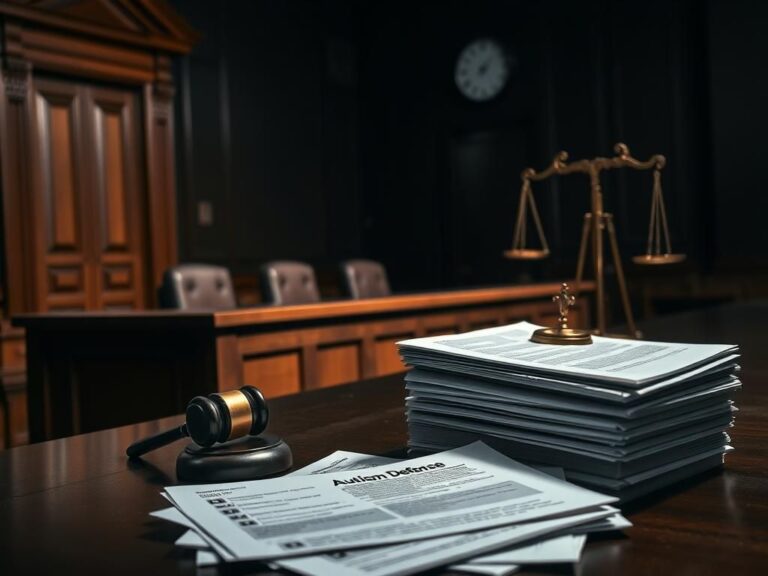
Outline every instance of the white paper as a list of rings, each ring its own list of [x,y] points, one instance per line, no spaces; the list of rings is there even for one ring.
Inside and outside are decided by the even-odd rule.
[[[168,521],[190,528],[194,528],[194,524],[179,511],[175,507],[170,507],[155,511],[149,513],[151,516]]]
[[[607,416],[626,419],[656,413],[661,410],[669,409],[675,405],[709,397],[739,388],[742,383],[733,375],[740,367],[734,363],[738,356],[733,355],[715,361],[685,374],[653,385],[647,388],[629,391],[599,387],[582,383],[569,383],[528,375],[487,373],[479,366],[453,366],[448,363],[441,363],[442,371],[432,370],[419,365],[405,375],[406,387],[411,394],[419,396],[471,401],[475,399],[486,402]],[[675,385],[661,396],[649,394]],[[643,398],[643,403],[626,404],[635,398]],[[423,366],[428,366],[435,363],[428,362]],[[451,372],[443,371],[449,367]]]
[[[524,321],[507,326],[497,327],[457,335],[439,336],[407,340],[397,343],[404,357],[413,354],[417,357],[454,357],[459,362],[464,358],[475,366],[481,361],[485,366],[503,370],[545,373],[553,375],[568,376],[583,380],[588,379],[594,382],[612,383],[635,388],[658,382],[735,352],[738,348],[728,345],[685,344],[641,341],[593,336],[593,345],[572,347],[534,343],[529,341],[531,334],[540,327]]]
[[[591,518],[615,513],[615,509],[606,507],[601,511],[572,515],[554,519],[528,522],[495,529],[419,541],[398,545],[295,558],[287,558],[274,561],[278,565],[300,573],[315,576],[330,574],[337,576],[403,576],[431,568],[465,560],[473,556],[508,546],[586,522]]]
[[[693,424],[699,422],[711,422],[717,417],[731,418],[732,402],[725,399],[696,410],[672,413],[663,417],[659,416],[649,422],[633,426],[615,425],[613,430],[595,427],[596,420],[585,417],[571,423],[559,423],[502,413],[498,409],[486,410],[479,404],[473,407],[423,400],[419,398],[407,398],[406,403],[410,419],[418,419],[428,422],[433,415],[441,415],[469,420],[479,420],[497,426],[559,435],[607,444],[616,444],[630,442],[637,439],[665,432],[672,428],[678,428],[685,424]]]
[[[473,558],[469,563],[490,564],[524,564],[575,563],[579,561],[583,547],[586,541],[586,535],[566,535],[555,538],[551,538],[534,544],[519,548],[515,548]]]
[[[568,530],[573,534],[586,534],[603,532],[618,531],[630,528],[634,525],[630,521],[620,514],[616,514],[602,520],[587,524],[576,526]]]
[[[570,527],[565,529],[573,535],[622,530],[632,527],[632,523],[620,514],[616,513],[611,516],[592,522]],[[522,560],[531,558],[533,548],[537,548],[540,555],[542,551],[541,545],[552,540],[550,539],[535,544],[518,546],[512,551],[506,551],[498,554],[518,554],[519,563],[526,563]],[[156,513],[152,514],[172,522],[187,526],[189,522],[183,515],[174,508],[169,508],[162,511],[163,515]],[[197,566],[218,564],[222,560],[214,553],[209,550],[199,550],[197,554]],[[189,530],[182,536],[191,548],[201,548],[207,546],[207,542],[193,530]],[[398,550],[403,545],[392,545],[389,558],[396,558],[399,552],[407,551],[405,546]],[[294,559],[297,562],[311,564],[311,557]],[[450,570],[463,570],[468,565],[451,565]],[[541,561],[547,563],[557,561],[544,556]],[[482,562],[483,556],[477,559],[471,559],[467,562]],[[517,570],[518,566],[507,566],[507,568]],[[178,546],[181,538],[175,542]],[[495,565],[494,570],[500,568]],[[544,548],[545,553],[550,553]]]
[[[430,538],[588,510],[617,500],[549,477],[505,457],[480,442],[448,452],[367,469],[363,475],[345,471],[315,476],[285,477],[277,479],[212,485],[167,487],[166,491],[180,510],[193,522],[200,533],[240,559],[278,558],[329,550],[337,550]]]
[[[335,575],[342,569],[345,574],[370,576],[374,574],[378,576],[389,572],[387,568],[375,570],[382,551],[386,552],[387,566],[401,573],[424,569],[424,552],[433,552],[427,561],[434,565],[444,564],[447,560],[445,554],[455,555],[450,546],[438,546],[439,550],[435,553],[436,548],[427,541],[420,541],[415,547],[410,545],[394,545],[370,550],[372,555],[365,557],[369,550],[360,550],[351,555],[330,554],[331,558],[317,560],[312,557],[298,558],[292,561],[292,568],[312,575],[314,570],[325,570],[329,563],[333,564]],[[290,475],[325,473],[333,471],[359,469],[366,465],[394,462],[394,459],[350,452],[338,451],[304,468],[294,471]],[[617,514],[596,521],[567,528],[567,531],[579,530],[583,532],[616,528],[631,524]],[[151,513],[157,517],[188,526],[190,522],[174,507]],[[204,566],[214,564],[222,560],[214,553],[201,551],[197,555],[197,566]],[[468,570],[479,573],[511,573],[518,567],[497,565],[489,567]],[[206,545],[206,540],[190,530],[182,537],[190,545]],[[547,466],[537,466],[537,470],[554,477],[564,479],[562,468]],[[413,562],[411,558],[414,552],[419,553],[421,562]],[[497,542],[496,535],[491,534],[488,542]],[[516,548],[521,554],[525,554],[526,546]],[[462,537],[453,537],[456,544]],[[468,555],[475,554],[477,550],[471,550]],[[489,544],[480,539],[479,544]],[[401,568],[402,562],[409,564]],[[450,569],[459,569],[454,565]]]
[[[203,550],[209,550],[208,543],[203,539],[199,535],[194,529],[190,529],[177,539],[174,544],[178,547],[185,548],[189,548]]]
[[[198,567],[213,566],[219,564],[221,560],[215,553],[208,551],[198,551],[196,555],[196,566]]]
[[[412,544],[400,544],[370,549],[275,561],[277,565],[302,573],[312,575],[323,575],[331,572],[336,576],[372,576],[403,575],[442,565],[453,559],[469,557],[491,547],[501,546],[499,536],[503,536],[508,544],[513,541],[509,538],[525,539],[524,534],[504,529],[485,532],[479,540],[475,535],[447,537],[443,539],[418,541]],[[512,565],[504,566],[498,565],[469,567],[453,565],[448,569],[483,574],[512,574],[519,568]],[[353,453],[336,453],[302,470],[326,469],[326,461],[344,462],[345,466],[353,466],[356,460],[366,456]],[[539,466],[536,470],[564,480],[563,470],[557,467]],[[606,518],[581,525],[577,528],[595,527],[612,518],[622,518],[618,513]],[[526,526],[529,531],[542,528],[541,523],[531,523]],[[577,526],[565,528],[571,531]],[[524,552],[524,546],[517,550]],[[604,507],[606,511],[615,509]]]
[[[520,566],[514,565],[487,565],[466,563],[468,564],[456,564],[449,567],[450,571],[457,571],[472,574],[478,574],[484,576],[506,576],[514,574],[520,570]]]
[[[286,475],[287,476],[317,474],[346,470],[354,470],[398,461],[397,459],[345,451],[336,451],[330,455]],[[181,547],[198,548],[206,548],[209,544],[193,529],[195,525],[174,507],[170,507],[150,513],[150,515],[159,518],[191,528],[175,541],[175,545]],[[549,475],[565,481],[564,473],[561,468],[546,466],[537,466],[536,469]],[[609,517],[599,522],[609,521]]]
[[[334,472],[363,469],[401,461],[394,458],[338,450],[330,455],[312,463],[304,467],[293,471],[283,477],[323,474]]]
[[[673,397],[665,396],[662,402],[651,401],[627,407],[620,407],[598,402],[569,398],[563,395],[533,393],[540,397],[533,401],[530,391],[517,390],[511,391],[506,387],[506,396],[490,396],[477,390],[469,392],[463,387],[461,391],[447,385],[450,379],[462,381],[454,375],[440,375],[443,385],[429,384],[408,380],[410,373],[406,377],[407,401],[411,410],[414,404],[438,404],[443,406],[496,412],[516,417],[540,420],[545,422],[594,428],[598,430],[622,431],[661,419],[666,419],[681,413],[704,409],[729,401],[733,392],[742,386],[738,378],[728,375],[706,385],[706,390],[681,391]],[[423,370],[415,369],[411,372],[422,374]]]
[[[568,452],[581,456],[601,459],[613,462],[651,454],[690,442],[723,431],[731,425],[732,415],[729,409],[716,419],[698,423],[683,430],[667,432],[651,438],[641,440],[628,445],[619,442],[610,445],[587,441],[576,437],[556,436],[536,431],[522,430],[480,421],[468,421],[454,417],[431,414],[427,417],[421,414],[410,415],[408,419],[410,430],[409,446],[420,446],[435,445],[438,451],[453,448],[444,444],[445,437],[444,428],[454,432],[453,436],[461,434],[460,445],[477,440],[477,434],[484,434],[498,438],[549,448],[558,452]],[[552,462],[558,464],[570,468],[565,462]],[[418,428],[412,424],[418,424],[423,426]]]
[[[303,468],[295,470],[285,476],[320,474],[336,471],[360,469],[397,461],[397,459],[343,451],[338,451]],[[171,507],[150,513],[150,515],[185,526],[191,529],[186,532],[175,542],[175,546],[199,549],[208,548],[209,543],[194,530],[194,524],[175,508]],[[213,553],[209,551],[203,554],[201,559],[199,554],[197,566],[213,564],[221,560]]]

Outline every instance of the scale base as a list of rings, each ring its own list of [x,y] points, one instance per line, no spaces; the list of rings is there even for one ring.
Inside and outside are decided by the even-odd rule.
[[[288,470],[293,465],[291,449],[283,440],[273,434],[265,434],[258,436],[250,436],[206,448],[191,442],[177,457],[176,471],[178,481],[198,483],[225,482],[251,480],[272,476]]]
[[[585,345],[592,344],[592,338],[588,331],[566,328],[543,328],[535,331],[529,340],[536,343],[560,345]]]

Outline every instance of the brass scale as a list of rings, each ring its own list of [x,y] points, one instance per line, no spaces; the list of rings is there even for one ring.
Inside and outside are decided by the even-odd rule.
[[[585,214],[578,257],[574,291],[577,295],[583,275],[588,243],[591,237],[597,304],[597,328],[593,333],[606,335],[606,314],[604,270],[604,234],[607,233],[630,337],[639,337],[630,305],[626,282],[622,267],[612,214],[604,211],[600,175],[602,171],[620,168],[631,168],[637,170],[653,170],[653,186],[646,254],[633,257],[635,263],[643,265],[661,265],[682,262],[686,256],[672,252],[661,184],[661,171],[667,162],[663,155],[653,155],[648,161],[642,162],[632,157],[626,144],[618,143],[614,149],[616,156],[609,158],[597,157],[568,163],[568,154],[564,150],[558,153],[548,168],[540,172],[528,167],[521,173],[522,185],[517,214],[512,248],[504,252],[505,257],[512,259],[535,260],[546,258],[550,253],[530,184],[547,179],[554,175],[586,174],[590,177],[591,199],[591,211]],[[591,344],[590,332],[572,329],[567,326],[568,309],[575,303],[575,295],[569,294],[567,284],[563,284],[560,294],[552,298],[559,306],[558,327],[539,330],[530,338],[536,342],[552,344]],[[528,209],[534,222],[540,248],[530,248],[526,246]]]

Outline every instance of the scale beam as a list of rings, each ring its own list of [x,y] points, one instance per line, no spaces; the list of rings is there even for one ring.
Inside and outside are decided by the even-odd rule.
[[[626,168],[641,171],[653,170],[654,179],[648,237],[647,250],[645,254],[633,257],[635,263],[645,265],[671,264],[683,261],[686,255],[672,253],[665,207],[661,187],[661,170],[666,166],[666,158],[662,155],[654,155],[644,162],[633,157],[625,144],[619,143],[614,146],[615,156],[609,158],[601,157],[568,162],[568,153],[564,151],[559,152],[548,167],[540,172],[528,167],[521,173],[522,187],[515,227],[513,247],[504,252],[505,257],[513,259],[542,259],[550,254],[549,248],[532,192],[531,183],[545,180],[555,175],[584,174],[590,176],[591,210],[585,216],[577,266],[575,291],[578,292],[582,278],[587,248],[591,239],[591,253],[596,286],[597,308],[597,334],[605,334],[607,325],[604,274],[604,234],[608,234],[610,252],[613,260],[630,337],[638,337],[635,326],[619,252],[612,215],[604,211],[600,176],[602,171]],[[540,248],[527,247],[527,214],[529,210],[534,223]]]

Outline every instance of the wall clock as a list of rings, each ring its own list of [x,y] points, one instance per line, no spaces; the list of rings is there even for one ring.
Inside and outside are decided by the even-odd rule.
[[[509,75],[509,63],[503,48],[500,43],[490,38],[480,38],[468,44],[461,52],[458,57],[455,69],[455,82],[460,93],[472,101],[479,102],[487,101],[495,97],[506,85]]]

